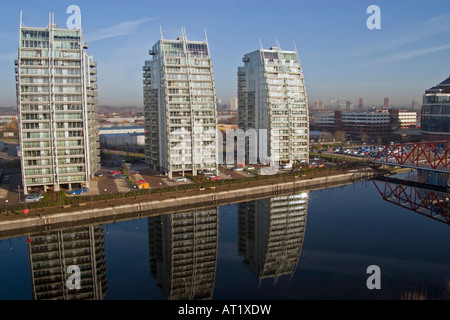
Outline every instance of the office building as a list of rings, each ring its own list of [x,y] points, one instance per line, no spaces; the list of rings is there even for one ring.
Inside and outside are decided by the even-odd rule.
[[[421,131],[423,139],[428,140],[448,140],[450,137],[450,77],[437,85],[427,90],[423,96],[423,102],[421,110]]]
[[[175,174],[183,174],[190,171],[195,176],[200,171],[208,170],[212,171],[217,170],[218,162],[216,149],[217,127],[217,121],[216,98],[212,62],[209,52],[209,46],[207,41],[191,41],[184,36],[174,40],[160,39],[150,52],[152,59],[145,62],[144,71],[144,101],[146,140],[146,162],[155,169],[166,172],[170,178]]]
[[[307,96],[302,68],[296,51],[285,51],[278,47],[273,47],[269,49],[261,49],[245,55],[243,59],[244,66],[238,68],[239,127],[245,131],[254,129],[260,137],[256,153],[260,162],[265,162],[264,155],[272,162],[291,163],[298,161],[309,161],[308,151],[309,147],[309,125]],[[263,130],[267,133],[267,141],[260,135]]]
[[[384,98],[384,103],[383,107],[384,109],[388,109],[390,105],[389,98]]]
[[[419,112],[420,112],[419,101],[414,100],[413,102],[412,100],[412,111]]]
[[[387,111],[379,112],[343,112],[341,111],[318,113],[313,114],[314,122],[311,126],[313,130],[333,132],[340,131],[344,131],[349,139],[361,139],[362,136],[366,136],[371,139],[375,140],[388,138],[394,130],[407,128],[416,127],[417,123],[417,113],[392,108]]]
[[[16,63],[16,79],[19,120],[19,130],[20,156],[24,193],[36,188],[57,191],[64,188],[69,189],[80,184],[89,187],[89,181],[100,168],[100,155],[97,118],[97,90],[96,63],[91,55],[86,52],[87,46],[83,41],[83,30],[61,29],[50,21],[48,27],[26,27],[21,24],[20,31],[20,43]]]

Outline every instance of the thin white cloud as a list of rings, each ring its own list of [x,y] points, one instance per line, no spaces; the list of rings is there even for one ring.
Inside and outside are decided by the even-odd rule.
[[[131,34],[137,32],[139,28],[143,23],[151,21],[156,20],[156,18],[148,18],[144,19],[138,19],[140,20],[122,22],[116,25],[106,28],[100,29],[86,36],[86,41],[91,43],[91,42],[108,39],[112,38]]]
[[[400,52],[387,57],[384,60],[388,62],[394,62],[401,61],[433,53],[441,51],[450,49],[450,44],[446,44],[446,45],[432,47],[430,48],[426,48],[409,51]]]
[[[354,50],[347,55],[352,56],[362,56],[376,52],[395,49],[407,44],[408,44],[423,40],[442,33],[450,31],[450,12],[429,18],[429,19],[412,24],[403,26],[394,31],[390,29],[390,34],[395,34],[395,37],[391,37],[387,39],[383,39],[383,41],[374,45]],[[383,33],[383,28],[378,31]]]
[[[385,56],[385,57],[366,62],[364,65],[373,65],[385,63],[391,63],[404,61],[410,59],[421,56],[446,50],[450,50],[450,43],[445,45],[432,47],[428,48],[424,48],[399,52]]]

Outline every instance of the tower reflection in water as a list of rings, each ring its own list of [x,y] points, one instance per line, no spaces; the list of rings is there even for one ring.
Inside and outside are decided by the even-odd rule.
[[[165,299],[170,300],[197,300],[212,299],[216,276],[218,256],[219,228],[219,211],[218,207],[208,209],[198,210],[161,216],[148,219],[149,235],[150,269],[151,274],[156,278]]]
[[[165,299],[174,300],[189,300],[212,299],[215,284],[218,259],[219,233],[219,208],[213,208],[149,218],[149,232],[150,264],[151,274],[156,278]],[[244,263],[261,281],[265,278],[274,278],[276,283],[278,278],[284,275],[292,276],[296,269],[301,253],[305,234],[308,200],[308,193],[281,196],[238,204],[238,253],[244,257]]]
[[[219,256],[219,206],[192,210],[181,213],[172,213],[148,218],[149,272],[156,280],[165,300],[213,300]],[[107,283],[104,230],[103,226],[91,226],[44,232],[40,234],[30,236],[28,244],[33,296],[34,300],[55,299],[75,300],[88,299],[100,300],[105,298],[107,290]],[[304,240],[307,216],[308,193],[285,195],[237,204],[238,212],[238,254],[243,257],[244,265],[262,281],[271,277],[275,284],[281,276],[293,276],[299,261]],[[67,268],[73,265],[80,267],[81,290],[69,290],[65,284],[68,277]]]
[[[238,216],[239,230],[239,254],[244,257],[244,262],[248,269],[258,277],[260,282],[267,278],[273,278],[275,284],[281,276],[288,275],[292,277],[295,271],[300,258],[304,240],[307,216],[308,200],[308,193],[299,193],[301,194],[286,195],[239,204]]]
[[[107,288],[105,253],[104,231],[102,226],[90,226],[64,230],[54,231],[29,237],[29,254],[32,284],[33,300],[55,300],[59,299],[70,300],[100,300],[104,298]],[[65,283],[68,278],[67,270],[70,265],[77,265],[80,269],[81,288],[78,290],[69,290]]]

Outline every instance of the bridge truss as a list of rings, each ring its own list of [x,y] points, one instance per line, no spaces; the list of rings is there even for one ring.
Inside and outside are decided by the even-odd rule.
[[[450,141],[441,141],[437,142],[424,142],[418,143],[396,144],[385,146],[372,161],[375,163],[390,166],[395,166],[426,170],[446,173],[450,173],[450,161],[449,157],[450,153]]]
[[[449,193],[430,189],[421,188],[410,185],[406,185],[386,180],[378,180],[376,179],[372,181],[380,194],[385,201],[392,203],[433,219],[446,224],[450,226],[450,204]]]

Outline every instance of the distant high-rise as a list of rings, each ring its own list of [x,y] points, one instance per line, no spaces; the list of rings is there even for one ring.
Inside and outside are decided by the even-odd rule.
[[[384,103],[383,107],[384,109],[388,109],[390,105],[389,100],[389,98],[384,98]]]
[[[346,110],[351,111],[349,110],[353,110],[353,105],[352,101],[346,101]]]
[[[324,110],[325,108],[325,104],[324,100],[318,100],[320,101],[315,101],[313,104],[313,109],[318,110]]]
[[[364,107],[363,106],[363,98],[359,98],[358,103],[358,107],[359,111],[362,111]]]
[[[238,99],[235,97],[231,99],[230,102],[230,110],[233,111],[237,111],[238,109]]]
[[[325,104],[324,100],[320,100],[318,101],[314,101],[313,105],[313,109],[316,110],[324,110],[325,108]]]
[[[81,184],[89,187],[89,182],[100,168],[100,150],[97,119],[97,76],[96,63],[86,51],[87,46],[83,41],[83,30],[63,29],[59,28],[50,21],[46,28],[30,27],[20,26],[20,41],[16,66],[17,97],[19,118],[19,129],[20,157],[22,172],[22,184],[25,194],[36,188],[47,190],[49,188],[58,191],[64,188],[70,189]]]
[[[216,98],[212,65],[212,61],[209,52],[209,46],[207,41],[190,41],[184,36],[174,40],[162,39],[158,41],[150,52],[153,59],[145,62],[144,71],[144,102],[146,137],[146,160],[153,168],[167,172],[170,178],[176,173],[184,174],[187,170],[196,176],[199,171],[207,170],[214,171],[218,166],[218,159],[216,150],[217,124]]]
[[[420,111],[419,108],[420,110],[419,105],[419,101],[414,100],[413,102],[412,100],[412,111],[416,111],[416,112]]]
[[[296,161],[309,161],[309,126],[307,97],[303,73],[296,51],[285,51],[278,47],[273,47],[269,49],[261,49],[245,55],[243,59],[244,66],[238,68],[239,124],[239,128],[244,130],[255,129],[258,134],[262,131],[267,131],[268,143],[259,141],[258,150],[259,160],[265,162],[260,155],[266,154],[273,161],[279,161],[283,163],[292,163]]]
[[[324,100],[320,100],[318,103],[318,106],[320,110],[324,110],[325,108],[325,102]]]

